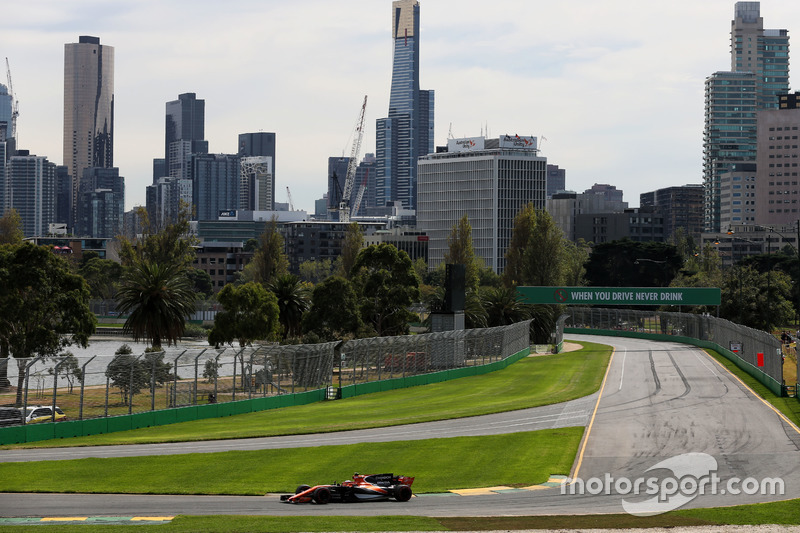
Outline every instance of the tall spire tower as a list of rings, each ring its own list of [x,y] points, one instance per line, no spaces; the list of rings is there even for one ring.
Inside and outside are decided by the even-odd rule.
[[[420,6],[418,0],[395,0],[393,4],[392,21],[393,59],[392,79],[388,117],[377,120],[376,151],[377,158],[376,177],[376,203],[379,208],[399,200],[405,208],[416,209],[417,159],[433,151],[434,107],[434,91],[420,90],[419,76],[420,42]]]

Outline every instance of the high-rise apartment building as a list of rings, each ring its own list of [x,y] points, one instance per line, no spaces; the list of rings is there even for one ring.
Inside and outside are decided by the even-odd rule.
[[[778,108],[778,94],[787,92],[789,87],[789,40],[788,31],[784,29],[764,29],[763,19],[760,15],[760,2],[737,2],[731,26],[731,72],[715,72],[705,83],[705,119],[703,143],[704,229],[709,232],[720,232],[721,228],[721,184],[724,174],[730,170],[732,165],[755,162],[756,154],[757,113],[761,110]]]
[[[535,138],[520,138],[506,135],[496,139],[476,138],[448,140],[448,151],[424,156],[419,161],[419,191],[417,213],[417,229],[426,232],[429,238],[428,250],[429,268],[435,268],[444,261],[451,229],[467,214],[472,229],[472,236],[475,254],[483,259],[485,264],[499,274],[504,271],[506,260],[505,255],[511,240],[514,219],[520,210],[530,203],[539,209],[545,209],[546,191],[546,158],[538,156]]]
[[[6,142],[12,135],[12,111],[13,109],[12,98],[8,91],[7,85],[0,84],[0,142]]]
[[[208,154],[208,142],[204,140],[205,100],[197,99],[195,93],[185,93],[179,95],[177,100],[166,102],[165,145],[165,159],[164,168],[167,176],[178,178],[188,178],[190,158],[192,154]]]
[[[704,189],[702,184],[688,184],[690,185],[668,187],[640,194],[640,204],[642,208],[649,207],[656,208],[663,214],[664,222],[664,233],[666,238],[672,236],[678,228],[683,228],[687,235],[698,239],[703,230],[703,221],[702,210],[704,195]]]
[[[800,112],[800,93],[779,95],[779,108],[760,111],[758,115],[758,146],[755,208],[755,220],[757,224],[772,227],[793,225],[800,217]]]
[[[50,224],[55,222],[55,173],[56,165],[43,156],[30,155],[27,151],[20,150],[17,154],[9,159],[7,170],[7,207],[15,209],[19,214],[22,221],[23,236],[28,237],[47,236]]]
[[[420,8],[418,0],[395,0],[392,5],[393,71],[388,116],[377,120],[376,145],[376,201],[379,206],[389,205],[398,200],[406,209],[417,209],[417,158],[434,152],[434,91],[420,90],[419,77],[420,43]]]
[[[78,197],[84,169],[92,167],[113,168],[114,138],[114,47],[100,44],[100,38],[80,35],[78,43],[65,44],[63,161],[72,179],[71,226],[75,225],[78,215]]]

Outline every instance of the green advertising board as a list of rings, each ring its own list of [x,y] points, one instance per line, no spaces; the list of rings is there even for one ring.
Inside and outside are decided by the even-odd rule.
[[[604,306],[617,305],[651,305],[655,306],[672,305],[678,306],[685,305],[704,305],[715,306],[721,304],[721,290],[717,288],[606,287],[534,287],[525,286],[516,288],[522,303],[531,304],[600,305]]]

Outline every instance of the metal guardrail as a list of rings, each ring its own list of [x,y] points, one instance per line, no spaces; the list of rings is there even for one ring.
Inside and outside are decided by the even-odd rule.
[[[609,308],[587,308],[575,307],[569,309],[566,327],[614,330],[681,336],[714,343],[731,352],[754,369],[761,372],[776,382],[779,387],[783,384],[783,361],[780,341],[771,334],[708,315]]]
[[[137,413],[190,405],[227,402],[315,390],[331,385],[342,386],[416,375],[469,366],[482,365],[506,359],[530,346],[530,320],[507,326],[394,337],[369,338],[310,345],[285,345],[269,344],[240,348],[183,347],[150,354],[73,356],[14,361],[5,368],[12,385],[16,385],[22,376],[23,388],[0,393],[0,405],[48,405],[61,407],[69,419],[77,420]]]

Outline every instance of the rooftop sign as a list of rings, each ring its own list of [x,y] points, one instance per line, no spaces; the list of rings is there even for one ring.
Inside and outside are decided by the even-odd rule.
[[[605,305],[616,305],[721,305],[721,290],[717,288],[698,288],[646,287],[642,288],[626,287],[518,287],[517,291],[522,303],[529,304]]]

